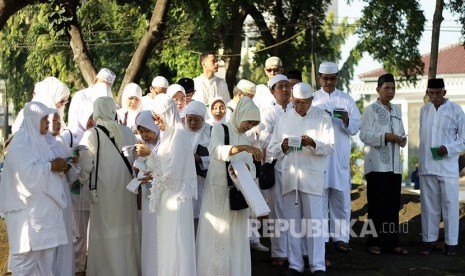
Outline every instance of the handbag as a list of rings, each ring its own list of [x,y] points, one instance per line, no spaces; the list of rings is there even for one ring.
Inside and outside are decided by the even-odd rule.
[[[259,178],[259,187],[264,190],[272,188],[275,184],[275,178],[274,167],[277,161],[276,159],[271,162],[273,163],[264,163],[261,167]]]
[[[230,210],[236,211],[245,209],[249,207],[241,191],[240,191],[235,187],[234,183],[229,174],[228,169],[230,162],[225,162],[226,166],[226,173],[227,177],[228,187],[230,187],[229,194]],[[222,124],[224,131],[225,136],[224,141],[224,145],[229,145],[229,131],[227,126],[223,124]]]

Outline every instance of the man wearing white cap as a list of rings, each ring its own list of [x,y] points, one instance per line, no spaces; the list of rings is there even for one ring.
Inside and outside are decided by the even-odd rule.
[[[150,93],[142,97],[142,106],[143,110],[151,110],[153,106],[155,96],[161,93],[166,93],[169,86],[169,82],[168,81],[165,77],[161,76],[156,76],[152,81],[151,85],[149,89]]]
[[[232,113],[235,109],[240,99],[244,96],[246,96],[252,99],[254,98],[256,89],[256,85],[252,82],[244,79],[241,79],[234,88],[233,91],[233,99],[227,103],[227,107],[230,112],[227,112],[226,117],[226,119],[228,122]]]
[[[277,74],[268,81],[268,86],[274,98],[274,103],[270,106],[261,111],[261,122],[259,126],[259,138],[260,146],[263,150],[267,149],[276,124],[280,117],[292,110],[293,106],[290,100],[292,91],[291,86],[286,76],[281,74]],[[273,158],[278,160],[274,167],[275,179],[275,185],[269,189],[268,197],[271,211],[268,218],[279,220],[284,218],[283,202],[281,173],[282,171],[282,158],[274,158],[271,152],[266,151],[265,160],[266,163],[273,163]],[[287,232],[280,229],[276,236],[270,238],[271,242],[271,248],[272,266],[279,267],[285,266],[288,258]]]
[[[275,100],[267,84],[261,84],[256,86],[256,94],[253,100],[254,102],[261,111],[267,108],[275,103]],[[282,63],[280,57],[272,56],[266,60],[264,69],[265,73],[269,81],[275,76],[283,73]]]
[[[328,169],[325,180],[325,192],[324,213],[327,217],[329,205],[329,232],[336,250],[348,253],[351,249],[348,244],[349,240],[350,219],[351,211],[351,202],[350,193],[351,187],[350,164],[350,154],[351,148],[350,137],[358,133],[360,126],[360,114],[359,110],[351,96],[336,88],[338,76],[338,69],[336,64],[332,62],[322,62],[319,68],[319,81],[322,88],[315,92],[312,105],[321,108],[331,115],[335,134],[335,149],[328,159]]]
[[[212,52],[203,52],[200,57],[200,63],[202,67],[203,73],[199,76],[194,79],[195,92],[191,100],[196,100],[208,105],[213,98],[218,97],[222,97],[227,103],[230,99],[230,97],[227,85],[224,79],[215,76],[215,73],[218,72],[218,59],[216,53]]]
[[[325,239],[323,235],[323,214],[322,210],[323,200],[324,180],[327,166],[326,157],[333,152],[334,144],[334,134],[331,117],[324,111],[316,107],[311,107],[313,97],[311,85],[303,82],[296,84],[293,88],[293,100],[294,108],[282,116],[277,123],[273,132],[267,151],[272,153],[273,157],[282,161],[282,188],[285,217],[288,221],[290,226],[288,238],[289,258],[289,268],[288,275],[303,275],[304,265],[302,247],[302,237],[298,233],[306,233],[305,238],[307,245],[310,268],[314,275],[325,275]]]

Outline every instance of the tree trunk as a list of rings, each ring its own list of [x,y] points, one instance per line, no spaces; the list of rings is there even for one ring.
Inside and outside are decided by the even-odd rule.
[[[242,34],[243,24],[246,17],[247,13],[244,9],[240,9],[237,15],[232,18],[234,18],[233,22],[230,22],[229,29],[228,33],[232,33],[232,39],[228,39],[228,41],[225,41],[225,54],[236,54],[241,53],[242,45]],[[232,55],[226,57],[225,65],[227,69],[225,78],[231,98],[233,97],[232,92],[235,85],[237,81],[236,77],[241,61],[241,54],[237,55]]]
[[[168,13],[170,2],[170,0],[157,0],[150,22],[148,30],[143,37],[130,62],[128,66],[117,97],[118,101],[119,102],[125,86],[129,83],[140,79],[143,69],[151,53],[158,42],[162,39],[164,28],[164,21]]]
[[[0,0],[0,31],[4,27],[9,18],[18,11],[27,6],[33,4],[37,2],[47,2],[45,1],[23,0],[22,1],[18,0]]]
[[[436,0],[436,5],[434,14],[433,18],[431,48],[430,56],[430,60],[428,76],[429,79],[436,77],[437,68],[438,54],[439,40],[440,34],[440,27],[443,20],[444,19],[442,15],[443,12],[444,2],[443,0]]]
[[[67,10],[72,16],[72,20],[67,26],[67,32],[69,36],[70,40],[70,45],[73,52],[73,59],[79,67],[83,77],[87,84],[90,85],[93,83],[96,75],[96,71],[91,59],[83,37],[81,31],[80,27],[78,23],[77,15],[76,11],[80,1],[78,0],[72,0],[68,1],[63,1],[60,5],[64,5]]]

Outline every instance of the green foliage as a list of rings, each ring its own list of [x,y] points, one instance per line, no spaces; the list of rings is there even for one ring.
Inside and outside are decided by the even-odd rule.
[[[352,144],[351,148],[350,159],[350,172],[352,180],[351,183],[359,184],[363,184],[364,182],[364,171],[363,166],[360,166],[360,163],[363,161],[364,157],[364,150],[363,148],[359,148],[356,144]]]
[[[453,13],[458,15],[459,16],[458,21],[461,23],[462,27],[461,31],[462,37],[464,37],[465,39],[465,1],[463,0],[452,0],[445,4],[448,9]]]
[[[400,1],[384,0],[365,0],[369,3],[362,11],[363,15],[359,22],[360,26],[356,32],[360,38],[358,46],[361,52],[366,51],[376,59],[382,62],[385,70],[401,77],[406,80],[411,81],[416,80],[416,75],[422,73],[424,65],[418,50],[419,37],[421,37],[426,19],[417,0]]]

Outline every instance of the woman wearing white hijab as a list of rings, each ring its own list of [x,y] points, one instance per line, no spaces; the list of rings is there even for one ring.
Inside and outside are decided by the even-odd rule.
[[[56,275],[53,270],[55,265],[57,246],[68,243],[63,216],[63,210],[67,205],[60,174],[67,170],[66,161],[62,158],[55,158],[45,138],[49,127],[48,115],[54,111],[39,102],[28,102],[24,108],[24,119],[20,128],[12,140],[7,154],[0,184],[0,213],[6,220],[9,242],[9,268],[14,275]]]
[[[118,121],[122,124],[130,128],[136,133],[136,127],[135,120],[137,116],[142,110],[142,106],[141,102],[142,96],[142,89],[138,84],[134,83],[130,83],[126,85],[123,91],[121,105],[122,107],[117,111],[118,117]]]
[[[88,258],[86,275],[91,276],[110,275],[123,276],[140,274],[140,239],[136,196],[124,188],[132,179],[132,169],[133,157],[129,156],[126,161],[121,154],[122,147],[136,144],[136,138],[130,129],[116,122],[116,103],[111,97],[99,97],[94,103],[94,111],[93,116],[97,126],[85,132],[79,144],[87,146],[88,150],[81,152],[79,163],[81,167],[80,182],[87,184],[90,180],[92,199],[90,217]]]
[[[176,105],[181,118],[184,118],[184,109],[186,106],[186,93],[184,87],[178,84],[173,84],[168,87],[166,95],[167,94],[172,100],[176,102]]]
[[[231,112],[227,107],[225,100],[221,97],[214,97],[210,102],[208,108],[208,118],[206,122],[211,125],[217,124],[221,124],[226,122],[226,118],[230,118],[232,116],[230,115],[226,114]]]
[[[263,154],[259,148],[252,147],[250,142],[244,133],[260,123],[260,111],[249,97],[243,97],[239,102],[229,122],[225,123],[228,128],[230,145],[225,145],[225,133],[222,125],[218,124],[213,125],[209,150],[210,154],[210,164],[206,179],[197,237],[197,275],[216,275],[247,276],[251,274],[250,248],[248,234],[248,224],[249,212],[248,208],[238,211],[230,211],[229,190],[225,165],[225,161],[242,161],[249,167],[251,175],[255,177],[255,168],[252,157],[257,160],[261,160]]]
[[[175,102],[165,94],[160,94],[155,97],[152,112],[155,122],[161,130],[161,140],[157,152],[150,155],[147,162],[153,177],[150,204],[150,209],[157,214],[157,253],[158,275],[195,276],[195,253],[192,199],[197,197],[197,181],[193,156],[186,153],[193,152],[189,135],[181,123]]]
[[[42,103],[48,107],[48,108],[57,109],[61,119],[63,118],[64,112],[64,107],[69,99],[70,92],[68,87],[61,81],[54,77],[48,77],[43,80],[37,83],[34,88],[34,96],[32,100],[33,101]],[[15,134],[19,129],[23,120],[23,109],[18,114],[16,119],[12,126],[12,133]],[[63,119],[62,120],[62,126],[65,126]]]
[[[152,184],[150,183],[142,184],[141,191],[141,270],[142,276],[152,276],[157,275],[157,264],[156,251],[157,245],[156,241],[157,237],[156,232],[156,214],[152,212],[149,212],[149,197]],[[138,142],[136,145],[136,151],[139,156],[134,163],[134,167],[139,169],[139,176],[145,175],[147,168],[147,160],[152,151],[156,154],[160,142],[159,133],[160,135],[160,130],[153,120],[151,111],[145,110],[140,113],[136,118],[135,122],[140,136],[143,141]]]
[[[196,101],[192,101],[185,107],[185,122],[184,120],[185,127],[191,138],[191,143],[193,150],[197,174],[198,192],[198,197],[193,203],[194,211],[195,227],[197,224],[200,212],[201,204],[206,172],[209,165],[209,158],[208,147],[210,142],[211,126],[205,123],[206,112],[206,108],[203,103]]]

